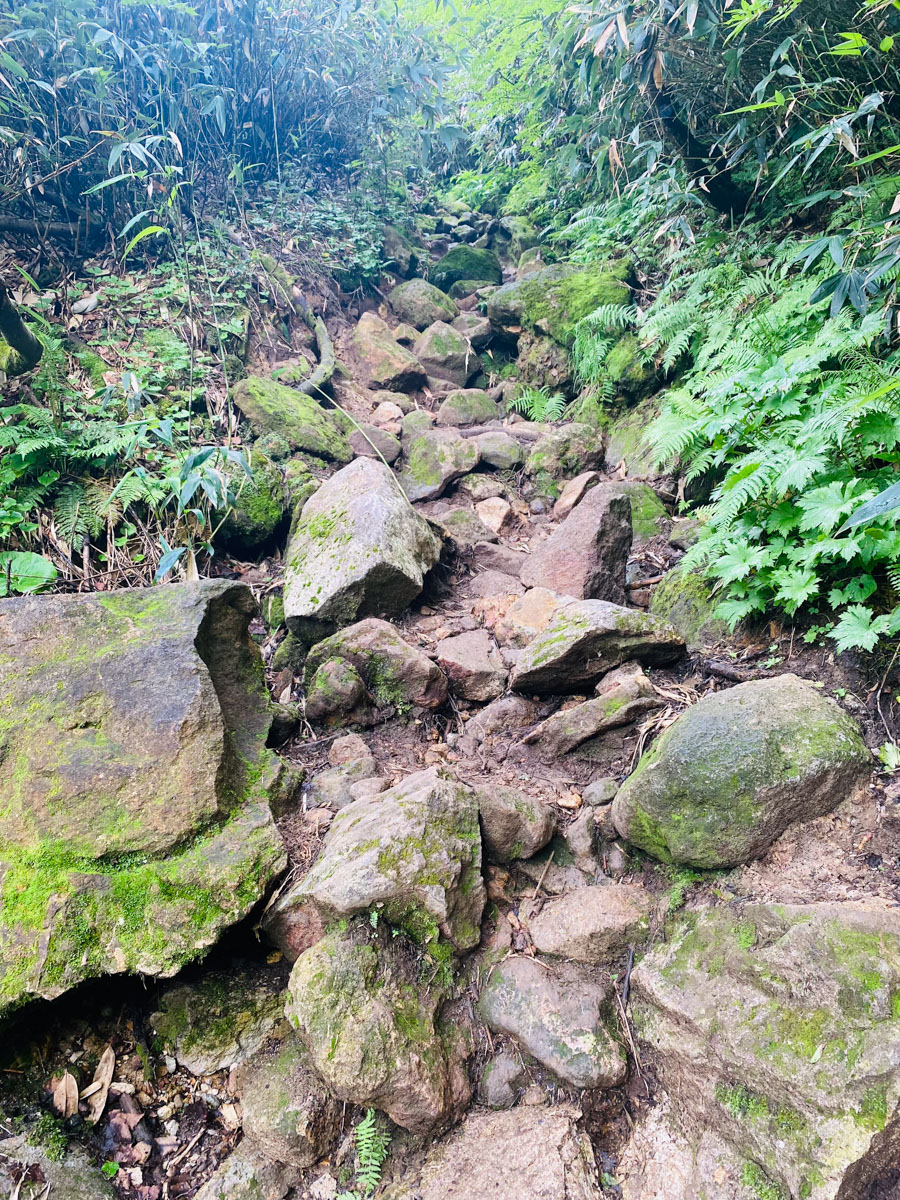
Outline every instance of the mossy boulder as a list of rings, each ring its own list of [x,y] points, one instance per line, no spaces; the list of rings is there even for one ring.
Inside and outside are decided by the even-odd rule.
[[[354,331],[352,338],[353,347],[360,361],[365,382],[370,389],[409,392],[426,385],[426,372],[414,355],[398,343],[386,323],[374,313],[369,312],[362,315]]]
[[[446,291],[458,280],[484,280],[491,284],[500,284],[502,280],[502,268],[496,253],[487,249],[481,249],[466,245],[453,247],[429,272],[430,281],[440,289]]]
[[[622,335],[609,352],[604,363],[607,377],[614,385],[617,393],[635,399],[655,383],[656,373],[652,361],[648,361],[643,355],[638,338],[631,332]]]
[[[552,430],[535,443],[526,460],[526,472],[533,477],[548,477],[554,480],[569,478],[602,465],[605,451],[605,438],[603,432],[592,426],[577,421]]]
[[[443,704],[447,695],[447,680],[437,665],[420,650],[406,641],[395,627],[386,621],[370,618],[353,625],[316,644],[310,652],[306,662],[305,677],[308,693],[318,695],[317,675],[323,666],[336,659],[350,665],[364,683],[366,699],[375,708],[387,710],[407,710],[411,707],[436,708]]]
[[[712,1129],[758,1170],[753,1178],[768,1190],[757,1195],[802,1197],[806,1200],[848,1200],[876,1195],[869,1187],[895,1167],[900,1123],[900,940],[896,912],[877,903],[841,903],[808,905],[728,904],[688,914],[643,958],[632,974],[633,1017],[640,1042],[650,1048],[672,1102],[692,1129]]]
[[[387,267],[393,269],[402,277],[408,279],[418,270],[420,258],[423,252],[400,230],[394,225],[385,225],[382,232],[383,236],[383,256]]]
[[[328,479],[305,504],[287,548],[284,593],[286,622],[293,633],[314,640],[367,615],[399,615],[422,589],[425,574],[437,563],[440,553],[440,540],[404,497],[388,467],[376,459],[359,458]]]
[[[510,435],[500,430],[491,430],[479,435],[476,439],[481,461],[484,465],[502,471],[512,470],[522,465],[526,456],[523,447]]]
[[[322,853],[304,879],[286,895],[284,906],[313,904],[328,920],[374,910],[421,942],[441,936],[459,950],[471,949],[480,940],[480,922],[486,896],[481,876],[481,843],[476,799],[470,788],[442,776],[434,768],[407,777],[399,784],[374,798],[360,799],[339,812],[331,826]]]
[[[496,247],[511,263],[516,264],[524,252],[539,246],[541,238],[539,232],[528,218],[520,215],[509,215],[501,218],[498,231],[494,235]]]
[[[272,717],[259,651],[247,632],[256,605],[248,588],[223,580],[122,592],[18,598],[0,602],[0,711],[4,749],[0,772],[0,1012],[34,997],[55,997],[84,979],[127,971],[166,977],[215,941],[222,929],[245,915],[284,862],[283,848],[269,811],[268,796],[276,791],[281,768],[265,744]]]
[[[520,328],[546,335],[563,346],[570,346],[574,339],[574,328],[577,322],[602,305],[624,305],[629,302],[630,293],[626,283],[631,274],[631,266],[627,259],[619,259],[604,266],[586,267],[573,264],[555,264],[501,287],[488,298],[487,313],[494,327],[504,332]]]
[[[525,331],[519,338],[516,364],[519,378],[525,383],[554,393],[560,391],[570,397],[573,389],[574,369],[569,354],[565,347],[547,337]]]
[[[55,1200],[115,1200],[116,1192],[73,1139],[60,1159],[55,1147],[43,1147],[29,1141],[25,1134],[12,1135],[4,1120],[3,1130],[4,1136],[0,1138],[0,1199],[5,1200],[45,1200],[52,1195]],[[66,1140],[61,1120],[58,1127],[65,1147]],[[46,1112],[43,1119],[53,1120]]]
[[[653,591],[650,603],[650,611],[675,627],[683,637],[689,649],[707,648],[723,641],[728,635],[728,627],[725,621],[714,615],[719,602],[711,595],[711,586],[701,573],[677,567],[667,573]]]
[[[477,311],[468,311],[459,314],[452,322],[452,326],[465,337],[476,351],[483,349],[491,340],[493,333],[489,320]]]
[[[161,994],[159,1010],[150,1015],[150,1023],[164,1051],[172,1055],[178,1063],[195,1075],[207,1075],[236,1066],[258,1052],[283,1015],[283,978],[272,973],[248,970],[205,974],[197,983],[187,983],[168,988]]]
[[[310,1167],[334,1149],[342,1133],[343,1104],[331,1095],[311,1067],[308,1055],[301,1041],[293,1035],[289,1035],[240,1068],[238,1080],[240,1089],[243,1133],[252,1148],[266,1158],[301,1169]],[[283,1018],[285,997],[282,993],[280,1009]]]
[[[439,407],[436,416],[436,424],[445,426],[462,427],[483,424],[497,420],[499,416],[497,404],[486,392],[480,389],[458,389],[450,393]]]
[[[399,285],[388,294],[388,302],[392,310],[401,322],[407,323],[418,330],[423,330],[436,321],[451,322],[460,312],[455,302],[447,294],[424,279],[416,278]]]
[[[319,457],[339,463],[349,462],[352,456],[342,422],[335,410],[326,410],[314,399],[294,389],[265,378],[251,375],[233,385],[231,391],[232,399],[259,435],[277,433],[288,442],[292,450],[305,451]]]
[[[556,813],[549,805],[534,797],[513,788],[493,785],[475,787],[486,855],[495,863],[506,863],[516,859],[529,859],[550,841],[556,831]]]
[[[425,984],[417,962],[400,939],[391,938],[388,931],[373,931],[366,922],[329,933],[300,956],[292,971],[286,1015],[307,1047],[314,1068],[339,1100],[384,1110],[394,1123],[418,1135],[434,1132],[455,1120],[472,1095],[464,1064],[472,1048],[463,1027],[442,1019],[443,995],[440,987]]]
[[[461,279],[453,283],[449,289],[449,294],[452,299],[457,300],[464,299],[482,290],[480,289],[496,286],[495,280],[489,279]]]
[[[404,455],[401,462],[400,483],[406,496],[411,501],[435,499],[443,494],[450,484],[477,468],[481,456],[475,439],[461,437],[454,429],[428,429],[408,439],[404,436]]]
[[[264,454],[254,452],[250,458],[251,477],[241,470],[230,472],[230,484],[235,494],[235,505],[218,532],[218,544],[234,555],[259,555],[272,548],[285,522],[287,507],[282,471]]]
[[[415,344],[413,351],[416,357],[430,376],[451,382],[464,389],[469,380],[483,369],[481,361],[464,334],[442,320],[437,320],[425,330]]]
[[[644,542],[664,531],[668,518],[668,513],[658,495],[649,485],[634,481],[623,481],[616,485],[620,494],[627,496],[630,502],[633,534],[636,543]]]
[[[867,782],[873,761],[854,719],[811,684],[790,673],[776,678],[749,682],[705,697],[687,710],[663,733],[620,789],[613,804],[613,820],[620,835],[659,859],[703,868],[728,867],[759,857],[791,824],[823,815],[854,794]]]
[[[647,429],[659,415],[659,402],[653,398],[642,399],[634,408],[621,410],[610,417],[604,425],[605,441],[605,464],[609,471],[621,470],[626,476],[635,477],[652,476],[657,473],[654,468],[653,453],[644,440]]]

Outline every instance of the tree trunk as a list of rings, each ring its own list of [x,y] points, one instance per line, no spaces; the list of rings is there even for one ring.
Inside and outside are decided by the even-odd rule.
[[[9,376],[20,375],[32,369],[39,362],[43,352],[43,345],[37,336],[28,328],[11,298],[6,288],[0,285],[0,336],[6,341],[6,347],[0,346],[0,368]]]

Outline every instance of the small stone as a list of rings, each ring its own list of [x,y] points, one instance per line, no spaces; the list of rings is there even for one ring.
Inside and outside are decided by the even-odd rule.
[[[381,402],[376,406],[371,415],[371,422],[375,425],[380,425],[391,424],[398,421],[402,422],[404,414],[403,410],[396,404],[392,402]]]
[[[398,438],[384,429],[365,424],[349,435],[349,443],[356,457],[380,458],[390,465],[394,463],[400,456],[401,450],[401,444]]]
[[[470,727],[473,731],[479,731],[483,737],[490,737],[496,734],[511,733],[526,727],[534,721],[537,709],[532,702],[521,696],[509,695],[500,698],[489,704],[471,720]]]
[[[567,602],[568,598],[559,595],[545,588],[532,588],[513,602],[495,628],[495,635],[499,644],[524,647],[549,624],[560,605]]]
[[[479,351],[487,346],[493,336],[493,330],[489,319],[475,311],[462,313],[452,321],[452,327],[462,334],[470,343],[474,350]]]
[[[472,548],[479,543],[498,536],[474,513],[467,508],[459,508],[432,518],[434,524],[438,525],[445,536],[451,540],[458,551],[465,551]]]
[[[584,496],[588,488],[599,481],[600,477],[597,471],[587,471],[577,476],[566,484],[559,498],[555,503],[553,511],[557,520],[564,520]]]
[[[418,331],[414,326],[405,323],[401,323],[395,327],[393,332],[395,340],[400,344],[406,347],[411,347],[417,339],[418,335]]]
[[[466,593],[472,599],[488,597],[496,595],[522,595],[526,589],[518,579],[499,571],[490,569],[480,572],[468,581],[466,585]]]
[[[477,441],[481,457],[483,463],[498,470],[512,470],[519,466],[524,460],[524,452],[520,444],[513,438],[501,430],[486,432],[478,436]]]
[[[476,545],[474,556],[476,563],[483,568],[497,571],[517,579],[527,559],[527,554],[504,545],[497,545],[489,542]]]
[[[546,512],[546,506],[544,502],[540,497],[536,497],[529,502],[529,512],[533,515],[539,515]]]
[[[374,776],[358,781],[350,786],[349,791],[351,801],[373,798],[388,789],[391,785],[390,779],[383,776]]]
[[[481,1101],[491,1109],[508,1109],[513,1107],[526,1076],[523,1067],[515,1056],[509,1052],[500,1052],[485,1065],[479,1090]]]
[[[490,701],[503,694],[506,689],[508,673],[489,634],[482,629],[455,636],[441,642],[438,653],[438,663],[449,679],[451,688],[455,694],[469,700]]]
[[[495,533],[499,535],[514,523],[514,515],[510,504],[502,498],[496,497],[483,500],[476,504],[475,511],[482,522]]]
[[[582,800],[585,805],[596,807],[611,804],[620,785],[615,779],[605,777],[592,781],[582,792]]]
[[[509,497],[509,488],[498,476],[480,473],[469,475],[461,479],[457,486],[456,491],[474,502],[480,501],[495,496]],[[480,444],[479,439],[475,439],[476,445]]]
[[[497,420],[499,414],[496,404],[485,391],[478,389],[460,389],[450,392],[437,411],[436,418],[436,425],[460,427],[483,424]]]

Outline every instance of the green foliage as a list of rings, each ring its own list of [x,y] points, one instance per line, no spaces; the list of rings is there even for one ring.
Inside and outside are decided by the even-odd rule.
[[[563,395],[559,392],[551,394],[547,389],[520,386],[509,404],[511,409],[524,415],[529,421],[542,422],[552,422],[561,420],[566,412],[567,404]]]
[[[700,510],[705,534],[689,552],[684,565],[702,567],[717,583],[722,599],[716,614],[732,623],[775,606],[790,614],[838,614],[832,635],[839,649],[873,649],[879,638],[900,630],[893,566],[900,548],[900,535],[885,512],[841,534],[851,515],[892,481],[900,455],[900,418],[893,356],[883,360],[876,355],[881,323],[871,316],[859,323],[844,313],[831,315],[805,303],[808,284],[781,267],[742,275],[737,263],[722,264],[672,279],[642,319],[641,338],[672,367],[685,357],[692,364],[677,386],[666,393],[662,413],[648,435],[659,463],[680,463],[686,484],[708,492],[710,501]],[[786,245],[779,253],[785,259],[793,247]]]
[[[356,1190],[341,1192],[336,1200],[360,1200],[373,1194],[381,1181],[382,1167],[388,1155],[390,1144],[390,1133],[378,1116],[375,1110],[370,1108],[356,1127],[355,1134],[357,1166],[356,1175]]]
[[[0,0],[0,31],[5,98],[0,114],[0,199],[4,212],[31,216],[36,200],[58,209],[65,221],[81,218],[82,237],[114,220],[123,251],[156,243],[152,228],[178,236],[178,210],[195,204],[200,183],[217,210],[225,180],[238,200],[251,183],[282,175],[282,165],[290,160],[308,173],[387,165],[387,145],[401,147],[427,133],[443,110],[440,87],[446,72],[421,29],[386,5],[325,0],[315,5],[216,5],[206,0],[195,7],[173,2],[117,4],[110,0]]]

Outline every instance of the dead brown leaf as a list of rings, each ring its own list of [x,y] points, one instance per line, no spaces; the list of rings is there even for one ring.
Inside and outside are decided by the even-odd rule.
[[[106,1106],[110,1085],[113,1079],[116,1064],[115,1053],[110,1044],[104,1050],[94,1074],[93,1083],[100,1085],[97,1091],[87,1098],[88,1110],[87,1123],[94,1126],[100,1119]]]
[[[72,1074],[66,1071],[52,1093],[52,1103],[55,1110],[60,1117],[64,1119],[77,1115],[78,1110],[79,1094],[77,1082]]]

